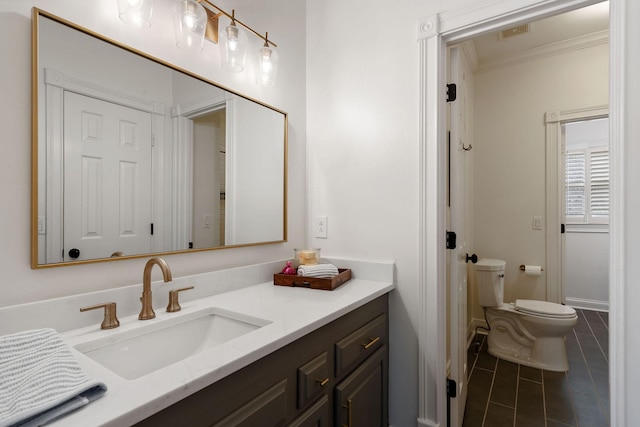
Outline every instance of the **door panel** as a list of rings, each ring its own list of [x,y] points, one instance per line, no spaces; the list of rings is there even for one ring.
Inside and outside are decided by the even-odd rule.
[[[456,247],[450,251],[448,259],[449,267],[449,279],[448,283],[449,295],[448,319],[449,323],[449,334],[450,378],[457,383],[456,398],[451,398],[450,425],[457,427],[462,425],[467,392],[466,375],[467,365],[466,354],[467,302],[467,271],[466,256],[467,252],[466,233],[466,171],[465,156],[471,145],[467,142],[466,113],[467,91],[463,65],[461,48],[453,46],[450,50],[450,82],[455,83],[457,87],[457,99],[449,104],[450,108],[449,183],[449,230],[456,232]]]
[[[64,99],[64,245],[64,261],[80,260],[109,257],[112,253],[119,251],[126,255],[150,252],[151,238],[150,231],[151,217],[151,149],[151,114],[70,92],[65,92]],[[77,249],[77,257],[70,257],[71,249]]]

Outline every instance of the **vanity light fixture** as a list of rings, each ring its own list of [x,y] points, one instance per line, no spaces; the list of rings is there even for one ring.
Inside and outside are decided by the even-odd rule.
[[[121,20],[128,24],[141,28],[150,26],[153,6],[153,0],[117,0],[118,5],[119,15]]]
[[[214,43],[219,43],[222,67],[228,71],[239,72],[244,69],[247,48],[248,44],[245,29],[264,41],[263,45],[258,51],[258,69],[256,75],[256,83],[265,86],[274,86],[277,71],[279,56],[275,49],[277,45],[272,41],[268,39],[268,33],[264,36],[236,18],[234,10],[229,14],[208,0],[174,0],[174,23],[177,46],[186,50],[202,50],[203,41],[204,37]],[[153,0],[117,0],[120,17],[124,22],[139,27],[146,27],[150,26],[152,6]],[[224,16],[232,22],[218,33],[219,17]]]
[[[275,77],[276,77],[279,59],[279,53],[271,47],[268,38],[268,33],[267,31],[264,44],[258,51],[258,72],[256,76],[256,83],[263,86],[273,86],[275,83]]]
[[[191,50],[198,51],[202,50],[204,38],[208,20],[208,16],[205,9],[201,4],[194,0],[177,0],[174,5],[174,27],[177,46],[184,50]]]
[[[225,29],[220,32],[219,46],[221,58],[222,67],[227,70],[234,72],[239,72],[243,70],[246,57],[246,52],[247,42],[245,33],[237,26],[235,18],[235,10],[232,10],[231,22]]]

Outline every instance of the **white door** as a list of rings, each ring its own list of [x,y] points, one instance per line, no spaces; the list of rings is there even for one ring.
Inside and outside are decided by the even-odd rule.
[[[70,92],[65,92],[64,101],[64,246],[63,253],[64,261],[82,260],[109,257],[115,252],[119,251],[126,255],[149,253],[151,248],[151,149],[151,114],[141,111]]]
[[[465,110],[465,83],[461,61],[462,51],[457,47],[451,47],[450,52],[450,83],[455,83],[457,88],[457,99],[449,104],[450,114],[449,177],[449,207],[448,230],[456,233],[456,246],[448,253],[448,273],[449,305],[448,309],[449,335],[450,379],[456,382],[456,396],[450,399],[450,427],[458,427],[462,425],[467,392],[467,362],[466,339],[467,317],[467,267],[466,258],[467,250],[465,230],[466,198],[466,181],[465,148],[471,148],[465,142],[467,136]]]

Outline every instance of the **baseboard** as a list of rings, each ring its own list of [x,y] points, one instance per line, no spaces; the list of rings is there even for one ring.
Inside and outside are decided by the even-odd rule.
[[[591,310],[609,312],[609,303],[605,301],[593,300],[577,298],[572,298],[566,297],[566,304],[574,308]]]
[[[417,423],[418,427],[438,427],[441,425],[438,423],[436,423],[430,420],[417,418]]]
[[[488,326],[484,319],[472,319],[468,326],[467,335],[467,349],[470,347],[475,337],[476,328],[481,327],[486,329]],[[478,334],[486,335],[488,331],[480,329],[478,330]]]

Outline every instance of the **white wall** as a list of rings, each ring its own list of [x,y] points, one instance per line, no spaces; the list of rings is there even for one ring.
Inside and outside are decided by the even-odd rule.
[[[225,167],[220,161],[220,143],[224,147],[225,135],[225,110],[218,110],[194,120],[193,189],[194,187],[193,204],[192,240],[195,248],[214,247],[220,245],[220,188],[225,188],[220,186],[219,179],[224,173],[219,170]],[[204,217],[208,217],[208,224]]]
[[[284,204],[282,187],[283,183],[284,160],[284,149],[281,142],[284,138],[283,115],[273,110],[264,108],[258,104],[239,97],[229,101],[227,112],[227,135],[228,139],[226,165],[227,172],[226,176],[227,192],[226,198],[228,239],[227,244],[242,244],[255,241],[262,242],[281,240],[284,236],[282,211]]]
[[[270,88],[255,86],[252,65],[242,74],[229,73],[221,69],[216,46],[208,44],[200,54],[186,53],[175,47],[169,1],[156,0],[151,28],[139,30],[130,27],[119,20],[116,1],[106,0],[92,1],[72,0],[23,2],[0,0],[0,54],[4,58],[0,73],[2,88],[0,126],[2,130],[3,154],[0,158],[0,193],[3,199],[0,205],[0,263],[2,291],[0,302],[3,306],[140,283],[145,259],[132,260],[38,270],[30,270],[31,92],[31,7],[35,6],[214,81],[272,105],[289,113],[289,181],[290,207],[288,218],[289,242],[284,244],[223,250],[165,257],[176,277],[183,275],[285,258],[292,255],[292,250],[305,242],[305,199],[294,196],[304,193],[305,171],[306,108],[305,101],[305,3],[295,0],[272,0],[266,1],[234,0],[232,8],[227,0],[215,3],[226,9],[236,8],[237,16],[261,31],[267,31],[280,48],[281,61],[277,86]],[[260,44],[255,37],[255,49]]]
[[[311,239],[312,245],[337,256],[395,260],[397,267],[397,289],[390,299],[390,424],[400,427],[415,425],[418,414],[418,360],[417,333],[420,316],[418,280],[419,174],[419,60],[417,20],[433,13],[479,2],[472,0],[430,0],[401,0],[391,3],[380,0],[326,0],[307,2],[308,48],[307,76],[309,196],[309,215],[311,219],[318,215],[328,215],[328,239]],[[436,401],[425,402],[429,413],[434,414]]]
[[[546,273],[539,277],[525,276],[519,269],[520,264],[545,265],[546,255],[545,230],[532,230],[533,216],[545,216],[545,128],[544,115],[546,111],[561,111],[608,104],[608,45],[600,45],[563,54],[476,73],[474,201],[475,237],[475,250],[479,257],[503,259],[507,264],[505,275],[505,301],[510,302],[518,298],[546,300]],[[482,318],[482,311],[476,300],[474,314],[477,319]]]
[[[609,299],[609,252],[610,237],[608,232],[593,232],[567,231],[565,239],[566,255],[566,281],[564,292],[566,303],[572,306],[590,309],[607,310]]]

